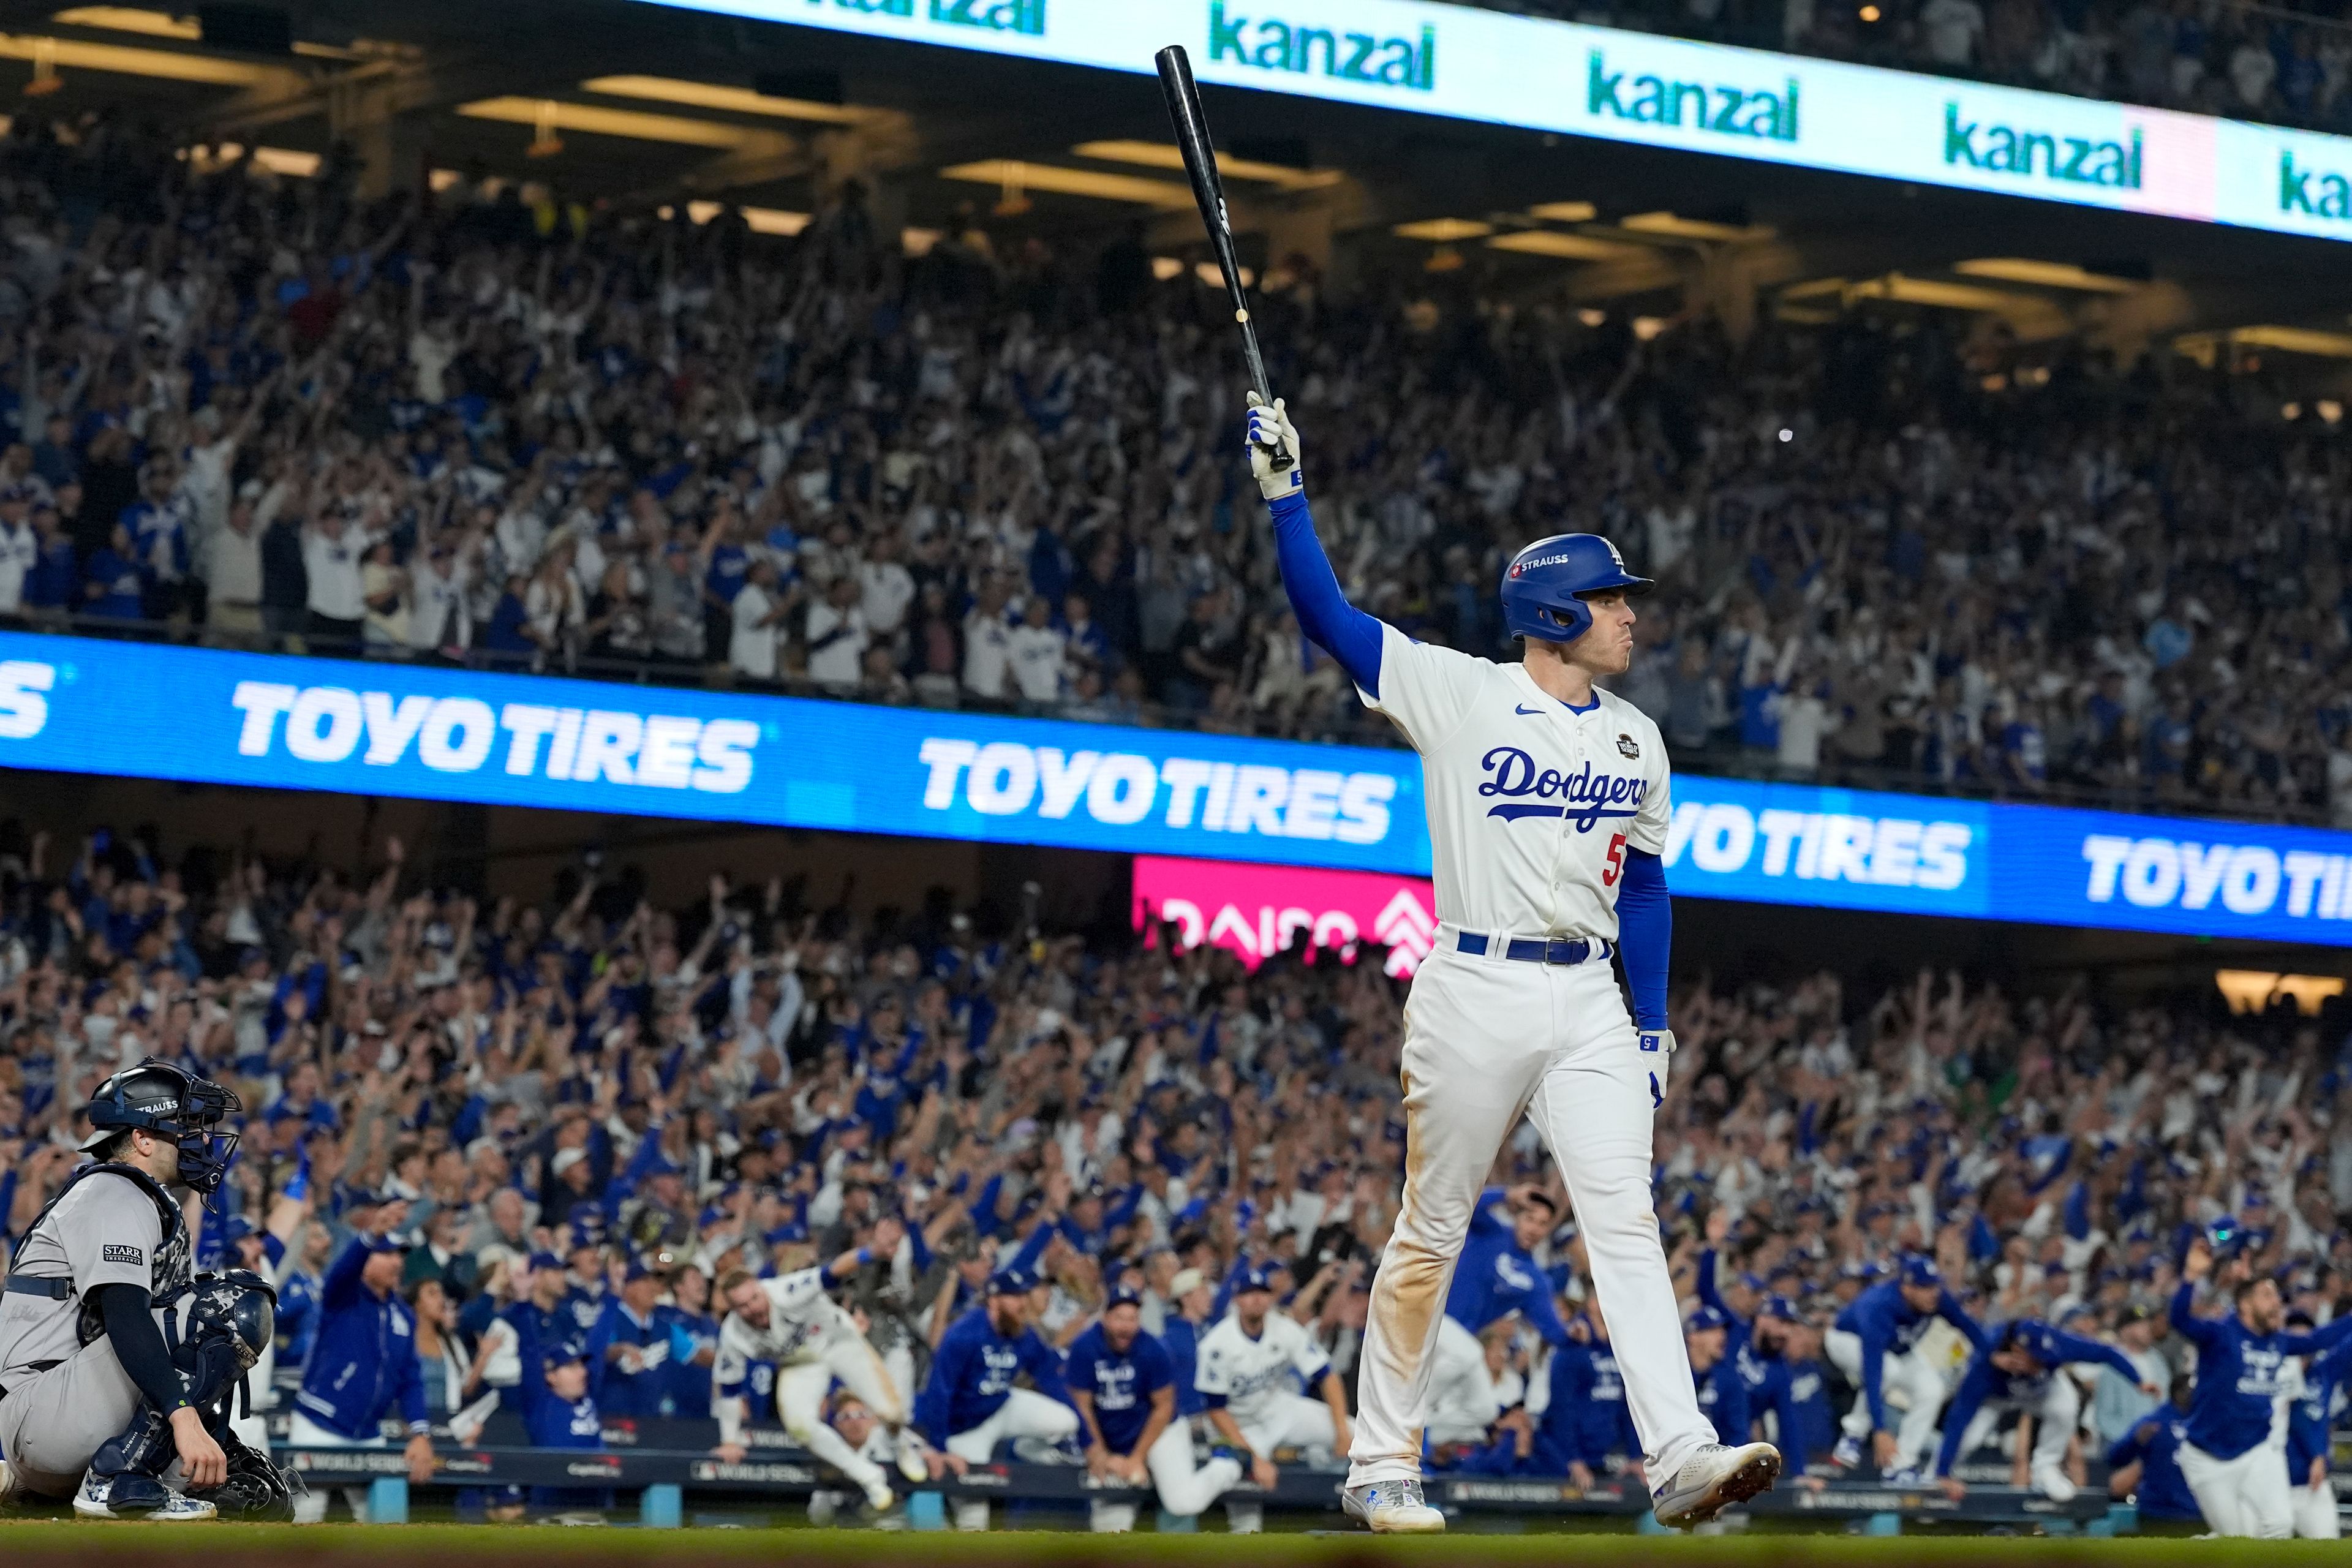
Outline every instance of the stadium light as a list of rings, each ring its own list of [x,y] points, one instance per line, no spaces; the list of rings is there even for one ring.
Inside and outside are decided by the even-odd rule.
[[[2017,258],[1991,258],[1963,260],[1954,264],[1952,270],[1959,274],[2044,287],[2107,293],[2126,293],[2139,286],[2130,280],[2091,272],[2077,265]]]
[[[2215,984],[2233,1013],[2260,1014],[2281,995],[2291,997],[2303,1016],[2318,1016],[2325,1000],[2344,994],[2347,984],[2343,977],[2224,969],[2214,972]]]
[[[1854,284],[1845,292],[1848,299],[1876,299],[1935,308],[1998,314],[2023,339],[2043,339],[2063,336],[2071,329],[2066,316],[2042,297],[1942,281],[1912,278],[1897,272]]]
[[[1591,221],[1597,215],[1597,207],[1591,202],[1577,201],[1543,203],[1529,209],[1530,216],[1547,221],[1571,224]]]
[[[1641,247],[1620,242],[1547,230],[1524,230],[1495,236],[1486,241],[1488,248],[1563,259],[1593,261],[1613,259],[1636,253]]]
[[[1685,240],[1720,242],[1763,239],[1771,237],[1772,229],[1762,226],[1740,226],[1683,217],[1666,210],[1630,216],[1622,220],[1621,226],[1629,231]]]
[[[753,89],[656,76],[625,74],[594,78],[581,82],[581,89],[604,95],[667,102],[708,110],[842,125],[860,124],[876,117],[877,110],[765,94]]]
[[[754,133],[745,129],[708,121],[509,95],[465,103],[455,110],[461,117],[531,126],[536,132],[564,131],[614,137],[730,150],[745,145]]]
[[[1397,237],[1434,242],[1444,244],[1485,237],[1494,233],[1494,226],[1486,223],[1453,217],[1444,217],[1396,225],[1391,231]]]
[[[252,87],[287,78],[290,73],[281,68],[187,53],[89,42],[42,36],[0,35],[0,58],[47,63],[51,69],[84,69],[216,86]]]
[[[1137,204],[1175,210],[1192,207],[1193,197],[1189,185],[1004,159],[992,159],[949,166],[939,171],[941,179]]]
[[[1328,187],[1346,178],[1339,170],[1303,169],[1242,158],[1221,153],[1216,155],[1219,171],[1225,178],[1265,183],[1286,191],[1300,191]],[[1172,143],[1116,139],[1087,142],[1071,148],[1074,155],[1103,161],[1123,163],[1179,172],[1184,167],[1181,150]]]

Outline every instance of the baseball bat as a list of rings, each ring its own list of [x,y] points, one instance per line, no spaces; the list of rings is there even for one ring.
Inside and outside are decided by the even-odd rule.
[[[1179,44],[1160,49],[1155,58],[1176,139],[1216,261],[1222,274],[1240,331],[1252,385],[1265,403],[1272,404],[1273,395],[1245,293],[1213,143],[1186,50]],[[1271,456],[1276,469],[1290,468],[1293,458],[1277,446]]]

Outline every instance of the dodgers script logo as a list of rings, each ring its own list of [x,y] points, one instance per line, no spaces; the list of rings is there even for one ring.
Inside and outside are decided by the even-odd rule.
[[[1508,798],[1507,802],[1491,806],[1486,815],[1511,822],[1524,817],[1566,817],[1580,833],[1590,833],[1601,818],[1634,817],[1646,794],[1646,780],[1597,773],[1589,762],[1579,771],[1564,774],[1549,767],[1538,771],[1531,755],[1519,748],[1505,746],[1490,750],[1482,759],[1482,771],[1494,775],[1478,787],[1481,796]]]

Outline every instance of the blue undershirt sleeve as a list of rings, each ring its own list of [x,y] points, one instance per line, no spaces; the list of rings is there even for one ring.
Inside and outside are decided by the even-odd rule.
[[[1378,698],[1383,629],[1381,622],[1348,603],[1316,531],[1304,493],[1286,496],[1270,503],[1277,560],[1287,597],[1306,636],[1331,655],[1360,689]]]
[[[1672,907],[1661,858],[1627,847],[1617,906],[1622,965],[1633,1001],[1635,1026],[1642,1030],[1667,1029],[1667,979],[1672,931]]]

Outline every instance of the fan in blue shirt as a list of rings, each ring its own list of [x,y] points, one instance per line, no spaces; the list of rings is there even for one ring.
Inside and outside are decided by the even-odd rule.
[[[566,1342],[544,1347],[536,1367],[526,1365],[524,1378],[541,1377],[539,1396],[530,1401],[524,1422],[530,1440],[535,1447],[603,1451],[602,1421],[596,1403],[589,1393],[590,1373],[585,1352],[577,1342]],[[529,1505],[536,1511],[602,1510],[614,1506],[611,1489],[533,1487],[529,1489]]]

